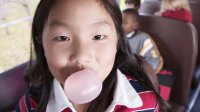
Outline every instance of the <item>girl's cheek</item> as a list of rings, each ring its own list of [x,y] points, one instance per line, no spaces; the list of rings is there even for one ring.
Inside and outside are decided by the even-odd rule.
[[[59,66],[57,67],[65,66],[66,62],[67,62],[66,58],[67,57],[62,55],[64,54],[60,54],[54,55],[56,54],[50,54],[48,58],[47,56],[47,63],[48,61],[50,65],[51,64],[53,66]]]
[[[53,58],[48,58],[47,61],[48,66],[50,71],[54,77],[55,78],[61,83],[63,83],[63,82],[65,79],[64,74],[64,70],[67,63],[68,62],[64,59],[66,58],[58,57],[53,57],[55,58],[51,57]]]

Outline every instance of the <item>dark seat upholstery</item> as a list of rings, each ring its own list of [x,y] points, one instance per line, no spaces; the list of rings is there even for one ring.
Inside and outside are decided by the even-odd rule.
[[[141,5],[139,11],[139,13],[145,14],[154,15],[154,13],[160,10],[160,5],[162,3],[158,0],[145,0]]]
[[[191,0],[193,1],[189,1],[189,3],[193,17],[193,21],[192,22],[196,28],[197,30],[198,35],[198,39],[199,47],[198,47],[200,50],[200,11],[199,13],[200,9],[200,0]],[[200,52],[198,53],[197,64],[200,65]]]
[[[18,101],[23,95],[27,89],[27,82],[26,82],[24,77],[26,66],[27,68],[27,63],[25,63],[23,64],[18,66],[1,74],[0,75],[0,107],[0,112],[9,112],[15,108],[15,106]]]
[[[172,88],[172,92],[169,100],[175,103],[171,106],[175,112],[183,111],[184,107],[187,103],[191,84],[193,71],[195,66],[197,55],[197,37],[196,30],[191,23],[186,23],[176,20],[165,18],[154,16],[148,16],[142,15],[140,18],[140,29],[150,34],[151,36],[155,41],[157,45],[160,52],[164,59],[164,65],[169,68],[172,69],[173,73],[175,76],[175,82]]]

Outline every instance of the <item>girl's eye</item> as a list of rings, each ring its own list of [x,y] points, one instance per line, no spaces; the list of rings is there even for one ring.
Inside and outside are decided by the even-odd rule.
[[[105,38],[106,37],[108,36],[104,35],[96,35],[91,39],[96,40],[101,40]]]
[[[65,36],[57,36],[59,37],[55,37],[54,40],[61,41],[69,41],[71,39],[69,37]]]

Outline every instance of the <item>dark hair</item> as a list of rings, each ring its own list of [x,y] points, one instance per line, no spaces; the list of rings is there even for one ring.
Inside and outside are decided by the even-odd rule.
[[[150,88],[155,92],[158,99],[162,104],[162,101],[160,97],[156,92],[151,82],[148,77],[143,71],[141,61],[136,57],[132,56],[132,55],[128,46],[126,38],[124,38],[124,34],[122,28],[122,17],[121,12],[115,0],[99,0],[99,1],[105,8],[112,18],[114,22],[116,28],[118,39],[117,50],[115,62],[113,68],[108,76],[105,80],[103,84],[103,88],[102,91],[98,97],[93,101],[92,102],[88,110],[88,112],[104,112],[108,107],[111,103],[113,98],[110,96],[113,96],[115,84],[116,82],[116,71],[118,67],[123,73],[126,73],[132,75],[139,80],[144,82]],[[42,85],[42,89],[41,96],[37,110],[39,112],[44,112],[46,108],[50,94],[51,87],[53,79],[53,77],[50,71],[49,70],[46,59],[44,55],[44,51],[42,43],[42,35],[45,23],[47,21],[49,13],[54,4],[55,4],[56,0],[41,0],[37,8],[35,15],[33,19],[32,32],[32,39],[33,41],[36,54],[36,63],[33,69],[32,69],[30,86],[31,85],[36,85],[39,83],[43,84]]]
[[[135,4],[133,5],[137,8],[135,9],[138,9],[140,8],[140,4],[141,4],[140,0],[125,0],[125,4]]]
[[[134,22],[139,22],[139,14],[137,10],[135,9],[130,8],[123,10],[123,14],[124,13],[131,15],[132,19],[136,21]]]

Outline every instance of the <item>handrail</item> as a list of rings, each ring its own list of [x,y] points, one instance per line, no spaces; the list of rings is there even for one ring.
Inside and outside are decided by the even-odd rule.
[[[33,16],[32,18],[32,16],[29,16],[19,19],[13,21],[0,24],[0,28],[2,28],[14,25],[25,21],[32,21]]]

